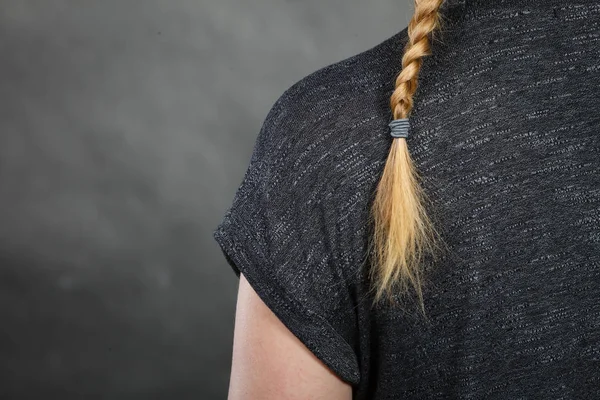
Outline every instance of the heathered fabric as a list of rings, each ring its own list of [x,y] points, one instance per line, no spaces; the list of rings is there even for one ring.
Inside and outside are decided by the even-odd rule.
[[[412,133],[406,141],[430,201],[429,211],[450,250],[436,261],[426,259],[424,298],[428,321],[418,315],[416,302],[404,304],[404,310],[382,303],[371,309],[372,296],[367,291],[365,255],[368,235],[368,211],[391,144],[389,100],[407,39],[406,29],[368,50],[310,74],[285,91],[270,110],[258,135],[250,163],[232,204],[213,234],[237,276],[242,271],[260,297],[301,341],[336,374],[354,387],[354,399],[600,399],[600,0],[457,0],[445,4],[446,30],[433,42],[432,55],[425,58],[410,120]]]

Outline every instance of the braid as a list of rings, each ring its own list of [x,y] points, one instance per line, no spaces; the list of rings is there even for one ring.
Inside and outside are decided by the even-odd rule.
[[[406,140],[402,138],[393,138],[388,157],[376,193],[371,211],[374,224],[372,243],[374,247],[374,268],[369,272],[376,291],[375,302],[379,301],[387,292],[389,301],[393,299],[392,292],[394,284],[399,284],[402,292],[406,291],[408,283],[414,287],[418,296],[421,311],[425,314],[422,291],[420,264],[424,250],[433,250],[438,242],[438,235],[425,212],[424,204],[425,196],[418,182],[418,175],[409,153]],[[441,26],[441,18],[439,9],[444,0],[415,0],[415,9],[414,14],[408,26],[408,41],[405,47],[402,62],[402,69],[395,81],[395,89],[390,100],[390,104],[394,119],[408,118],[413,106],[413,96],[417,88],[417,81],[423,57],[430,54],[430,41],[428,36]]]

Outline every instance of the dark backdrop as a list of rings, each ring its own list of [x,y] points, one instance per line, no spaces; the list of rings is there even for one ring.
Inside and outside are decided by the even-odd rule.
[[[292,1],[262,0],[2,0],[0,7],[0,351],[0,398],[125,399],[225,399],[229,375],[237,280],[210,235],[228,206],[245,170],[258,129],[272,104],[285,89],[310,72],[369,48],[407,26],[412,1],[316,0]]]

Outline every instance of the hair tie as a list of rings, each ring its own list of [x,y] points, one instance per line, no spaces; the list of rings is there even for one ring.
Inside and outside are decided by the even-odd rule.
[[[408,118],[398,119],[394,120],[389,123],[389,127],[391,128],[391,136],[395,138],[407,138],[409,133],[409,127],[410,127]]]

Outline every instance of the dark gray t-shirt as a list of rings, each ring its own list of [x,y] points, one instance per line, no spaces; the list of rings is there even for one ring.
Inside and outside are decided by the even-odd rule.
[[[373,308],[366,275],[369,264],[364,262],[369,230],[369,208],[391,144],[389,100],[408,36],[405,29],[371,49],[314,72],[289,88],[275,103],[258,134],[250,164],[231,206],[213,234],[235,272],[244,274],[257,293],[291,331],[337,375],[354,387],[354,399],[581,399],[600,398],[600,0],[455,0],[445,4],[446,28],[431,45],[433,54],[424,59],[410,122],[412,131],[407,143],[430,202],[429,212],[450,249],[438,261],[424,263],[426,320],[418,315],[416,302],[401,309],[383,303]]]

